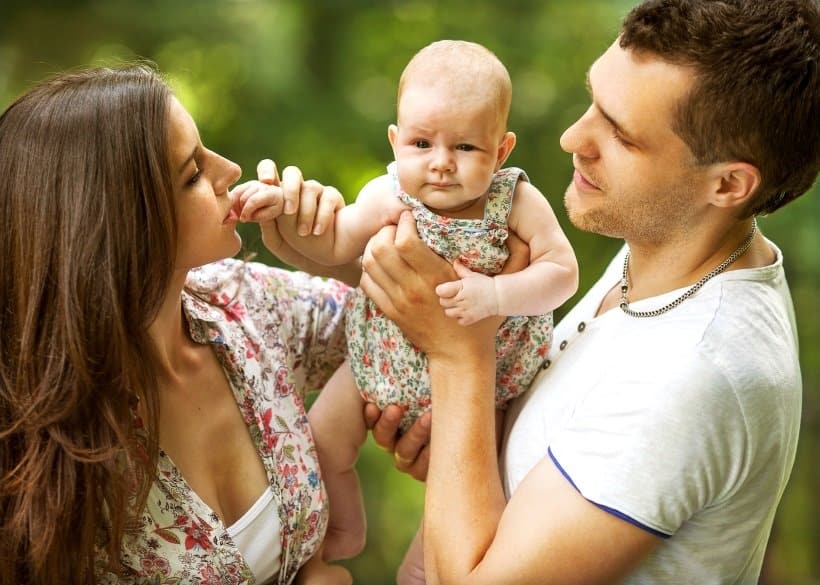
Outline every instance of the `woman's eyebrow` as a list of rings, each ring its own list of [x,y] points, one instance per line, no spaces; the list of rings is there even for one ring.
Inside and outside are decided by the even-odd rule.
[[[179,168],[178,173],[181,173],[196,156],[199,150],[198,144],[193,150],[191,154],[186,158]]]

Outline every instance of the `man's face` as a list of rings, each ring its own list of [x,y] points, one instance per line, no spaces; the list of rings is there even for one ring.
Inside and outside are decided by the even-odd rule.
[[[591,67],[587,78],[592,104],[579,120],[564,132],[560,141],[562,148],[573,155],[574,175],[565,195],[565,202],[571,222],[579,228],[634,242],[657,243],[685,233],[690,222],[695,221],[705,208],[701,201],[706,179],[706,173],[696,166],[690,149],[673,130],[673,120],[677,107],[689,92],[694,79],[692,69],[666,63],[653,55],[621,49],[616,41]]]

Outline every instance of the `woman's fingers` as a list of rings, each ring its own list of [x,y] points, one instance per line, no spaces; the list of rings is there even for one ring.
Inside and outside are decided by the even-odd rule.
[[[302,172],[298,167],[292,166],[288,166],[282,171],[281,184],[285,200],[284,211],[285,215],[292,215],[296,213],[299,207],[302,188],[304,182]]]
[[[345,206],[345,202],[341,193],[335,188],[331,186],[325,186],[319,200],[316,216],[313,222],[313,228],[312,233],[315,235],[320,235],[326,231],[332,225],[335,220],[335,215],[337,211]]]
[[[262,159],[257,165],[257,170],[258,180],[269,185],[279,185],[280,181],[276,165],[271,159]]]

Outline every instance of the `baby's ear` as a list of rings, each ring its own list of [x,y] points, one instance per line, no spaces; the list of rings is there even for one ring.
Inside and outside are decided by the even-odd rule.
[[[398,132],[398,128],[396,124],[391,124],[388,128],[388,139],[391,146],[393,150],[395,156],[396,147],[396,143]]]
[[[498,147],[495,169],[497,171],[501,168],[513,150],[516,144],[516,135],[512,132],[508,131],[504,135]]]

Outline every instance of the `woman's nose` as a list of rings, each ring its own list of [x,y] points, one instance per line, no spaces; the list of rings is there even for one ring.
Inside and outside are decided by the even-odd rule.
[[[241,176],[242,172],[240,165],[232,161],[227,160],[229,167],[229,174],[230,178],[229,182],[229,186],[237,182]]]

